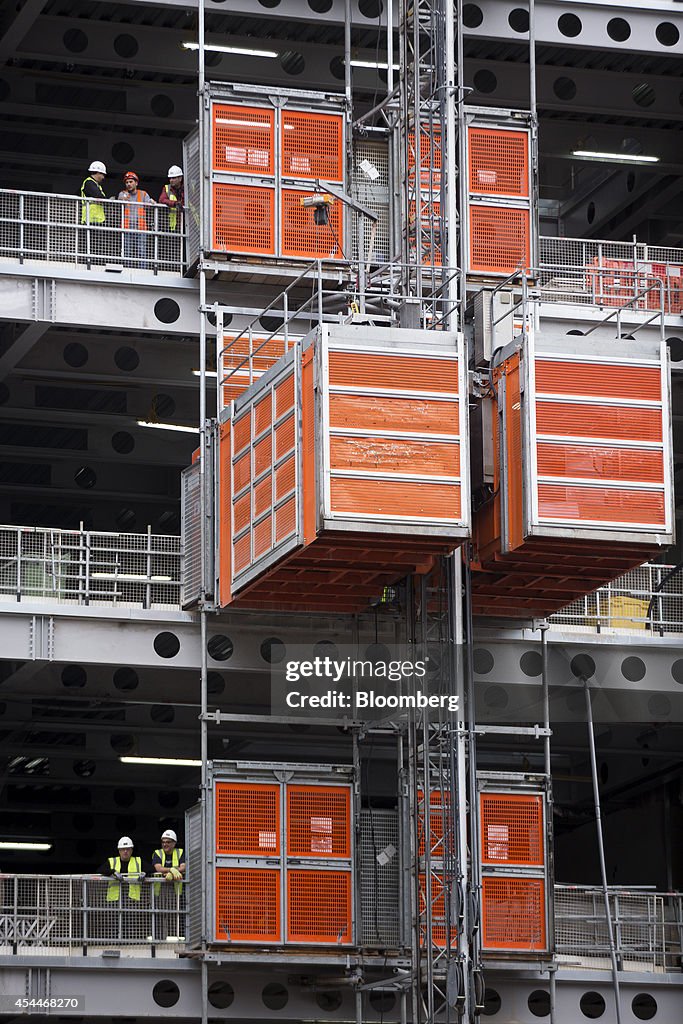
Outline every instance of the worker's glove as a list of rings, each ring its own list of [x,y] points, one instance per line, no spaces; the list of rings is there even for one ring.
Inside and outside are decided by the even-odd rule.
[[[176,868],[172,866],[169,873],[173,879],[178,881],[182,880],[182,875],[180,871]]]
[[[114,877],[120,881],[123,880],[123,873],[116,871],[114,873]]]
[[[172,881],[174,876],[173,875],[171,870],[170,870],[166,873],[165,877],[165,881]]]

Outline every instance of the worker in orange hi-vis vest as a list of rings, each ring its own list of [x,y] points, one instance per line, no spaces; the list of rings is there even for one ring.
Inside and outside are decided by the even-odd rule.
[[[118,195],[118,200],[126,204],[123,210],[122,223],[123,230],[124,256],[129,266],[141,268],[148,268],[147,238],[145,233],[148,229],[147,216],[145,205],[156,205],[148,193],[139,188],[139,179],[135,171],[127,171],[124,175],[123,180],[124,188]]]

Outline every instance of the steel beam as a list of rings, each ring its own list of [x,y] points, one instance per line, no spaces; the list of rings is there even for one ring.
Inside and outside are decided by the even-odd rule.
[[[22,6],[15,10],[13,16],[6,7],[9,21],[5,21],[0,39],[0,64],[4,64],[15,53],[23,39],[32,26],[46,4],[46,0],[24,0]]]
[[[47,331],[48,327],[47,323],[38,321],[29,324],[17,334],[9,347],[0,358],[0,381],[4,380],[7,376],[30,351],[43,334]]]

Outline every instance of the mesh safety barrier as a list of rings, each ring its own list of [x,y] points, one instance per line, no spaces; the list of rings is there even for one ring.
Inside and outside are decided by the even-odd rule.
[[[218,251],[239,252],[275,255],[275,192],[273,188],[215,182],[212,187],[213,217],[213,248]]]
[[[342,944],[350,942],[352,937],[352,914],[351,907],[352,877],[350,872],[319,870],[290,870],[287,876],[287,902],[288,924],[287,934],[290,941]]]
[[[216,870],[215,880],[216,896],[216,911],[215,932],[217,940],[230,941],[256,941],[281,942],[280,911],[280,871],[276,869],[221,867]]]
[[[341,182],[343,178],[343,121],[341,116],[312,112],[284,110],[282,114],[282,156],[282,175],[286,177],[319,179],[332,182]]]
[[[482,946],[483,950],[546,951],[545,884],[543,879],[497,876],[482,878]]]
[[[282,234],[281,247],[283,256],[306,258],[337,259],[344,258],[343,208],[339,201],[327,207],[329,223],[317,224],[314,219],[314,208],[302,206],[301,200],[311,193],[290,189],[282,189]]]
[[[481,849],[483,862],[528,865],[542,865],[544,860],[543,821],[542,796],[529,794],[483,793],[480,797]]]
[[[304,856],[320,858],[349,858],[351,854],[350,815],[350,794],[347,788],[304,786],[291,786],[287,788],[288,821],[287,828],[287,851],[289,856]]]
[[[280,851],[280,788],[276,785],[225,783],[217,783],[215,789],[216,852],[221,855],[233,855],[276,856]]]
[[[213,165],[215,170],[262,175],[272,175],[274,171],[274,111],[266,108],[249,107],[238,105],[215,104],[213,108]]]
[[[499,206],[492,206],[470,203],[470,269],[474,272],[503,273],[508,274],[520,267],[528,267],[530,259],[530,214],[528,210]]]
[[[468,132],[469,180],[469,189],[470,193],[526,198],[530,195],[528,147],[528,136],[526,132],[474,127],[470,127]]]

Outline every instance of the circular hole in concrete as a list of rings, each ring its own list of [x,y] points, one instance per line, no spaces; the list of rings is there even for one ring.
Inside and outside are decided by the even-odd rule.
[[[234,647],[232,640],[224,635],[220,634],[211,637],[207,644],[207,650],[210,657],[215,660],[222,661],[228,660],[233,655]]]
[[[173,981],[169,979],[162,979],[155,984],[152,991],[153,998],[156,1004],[161,1007],[169,1008],[175,1005],[178,1001],[180,997],[180,990],[177,984]]]
[[[169,631],[162,631],[155,637],[153,645],[156,654],[165,659],[170,659],[176,656],[180,649],[180,642],[177,636],[173,633]]]

